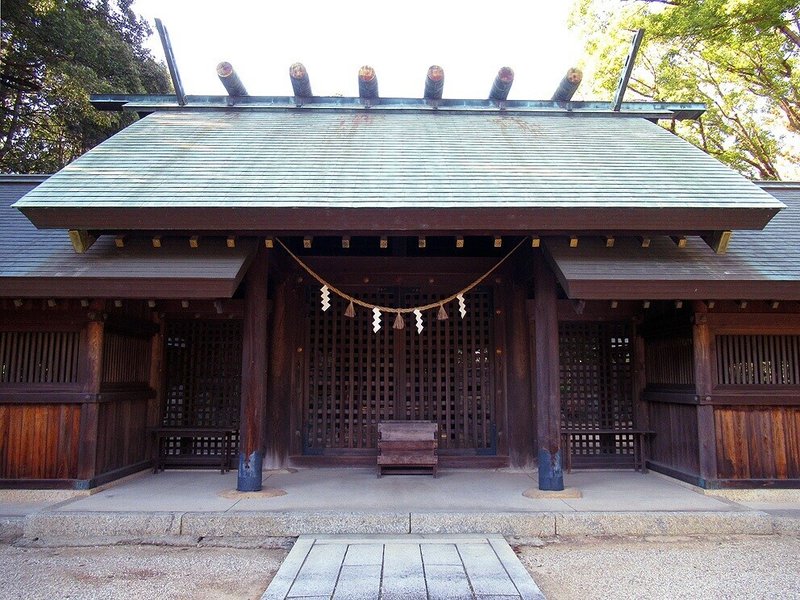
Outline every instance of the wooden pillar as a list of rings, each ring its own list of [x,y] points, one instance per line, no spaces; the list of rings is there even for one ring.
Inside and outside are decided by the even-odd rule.
[[[707,321],[707,306],[701,302],[695,302],[694,307],[693,343],[694,355],[694,370],[696,393],[699,399],[697,410],[698,426],[700,478],[705,481],[718,479],[717,466],[716,443],[716,436],[713,405],[707,404],[711,397],[713,385],[712,375],[714,366],[713,351],[714,338]]]
[[[256,256],[250,266],[244,280],[245,289],[243,329],[242,384],[240,427],[240,448],[237,487],[237,491],[259,491],[262,487],[262,469],[264,452],[265,412],[267,381],[267,287],[268,259],[267,250],[260,244]]]
[[[561,418],[559,364],[559,342],[557,300],[557,283],[554,275],[546,263],[541,250],[535,253],[533,263],[534,285],[534,308],[535,378],[538,450],[538,474],[540,490],[560,491],[564,489],[561,449]]]
[[[97,447],[98,439],[99,407],[97,396],[100,392],[102,381],[104,334],[104,323],[102,319],[102,311],[105,306],[95,305],[96,311],[93,319],[88,322],[84,331],[84,342],[81,357],[80,375],[83,383],[82,390],[90,399],[81,405],[78,465],[78,480],[92,480],[97,474]]]

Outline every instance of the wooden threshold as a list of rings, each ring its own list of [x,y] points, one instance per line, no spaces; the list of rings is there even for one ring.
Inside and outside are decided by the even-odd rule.
[[[289,466],[294,467],[319,468],[377,468],[377,452],[366,455],[294,455],[289,457]],[[439,468],[464,468],[487,469],[505,468],[509,466],[509,456],[450,455],[445,455],[439,454]]]

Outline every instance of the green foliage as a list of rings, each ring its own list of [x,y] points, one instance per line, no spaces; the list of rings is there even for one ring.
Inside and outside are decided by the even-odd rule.
[[[134,120],[134,115],[96,111],[89,103],[89,93],[166,93],[172,89],[167,71],[142,44],[151,33],[149,26],[131,11],[132,0],[2,0],[2,46],[0,50],[0,170],[7,172],[54,172]]]
[[[782,0],[575,0],[571,23],[585,35],[590,63],[586,69],[595,92],[610,93],[615,87],[632,31],[641,27],[647,32],[629,88],[628,100],[636,96],[647,100],[701,102],[708,104],[708,110],[699,122],[671,123],[671,129],[746,176],[765,179],[780,179],[783,174],[798,175],[798,141],[800,137],[800,2]]]

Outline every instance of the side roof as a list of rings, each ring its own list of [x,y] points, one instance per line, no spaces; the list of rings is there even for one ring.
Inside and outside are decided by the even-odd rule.
[[[619,239],[613,248],[607,248],[600,240],[582,239],[578,248],[569,248],[566,242],[549,238],[544,244],[562,286],[568,296],[575,299],[729,299],[800,300],[800,183],[759,182],[760,187],[787,205],[761,232],[741,231],[733,233],[726,255],[717,255],[698,238],[688,238],[686,248],[679,248],[667,238],[653,238],[649,248],[644,248],[634,239]]]
[[[18,211],[11,206],[16,200],[46,180],[46,176],[0,175],[0,297],[88,297],[155,298],[229,298],[234,294],[255,249],[255,244],[238,244],[235,249],[226,248],[225,240],[210,240],[196,249],[188,248],[185,240],[164,239],[164,247],[155,250],[145,239],[135,240],[118,249],[112,237],[102,237],[84,254],[75,254],[65,230],[38,230]]]
[[[62,229],[325,233],[515,233],[581,231],[647,231],[692,232],[733,229],[761,229],[783,206],[779,201],[690,144],[644,118],[621,115],[533,115],[500,111],[382,111],[309,108],[277,109],[162,110],[150,114],[82,156],[15,204],[37,227]]]

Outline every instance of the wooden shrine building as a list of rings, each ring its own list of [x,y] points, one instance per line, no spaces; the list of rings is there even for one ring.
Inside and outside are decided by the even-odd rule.
[[[100,109],[135,111],[144,117],[50,177],[0,176],[0,485],[90,487],[152,466],[157,454],[173,465],[219,464],[234,447],[241,490],[260,489],[262,467],[375,465],[377,425],[386,420],[429,420],[438,423],[439,467],[539,468],[541,489],[563,488],[562,466],[631,468],[644,458],[648,467],[703,487],[800,485],[800,185],[749,182],[657,124],[661,120],[698,118],[702,105],[554,101],[446,100],[434,91],[419,99],[314,97],[309,92],[291,97],[229,96],[97,97]]]

